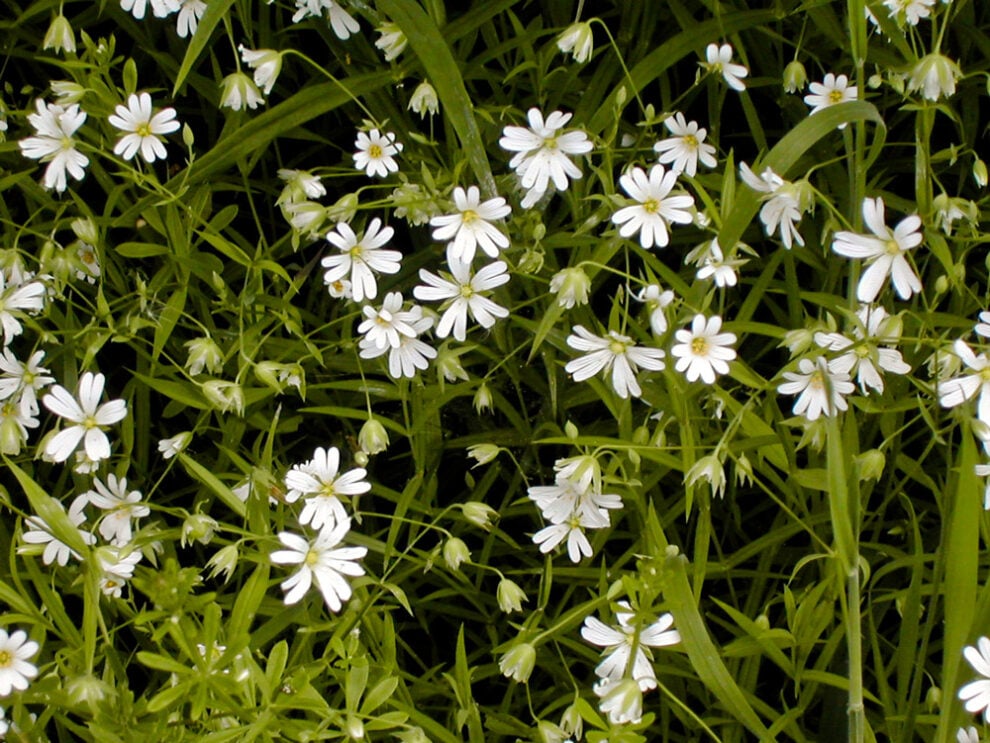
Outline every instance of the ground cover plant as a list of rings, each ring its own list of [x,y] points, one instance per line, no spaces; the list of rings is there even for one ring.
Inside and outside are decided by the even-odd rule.
[[[897,0],[840,2],[309,0],[3,0],[0,111],[0,452],[3,456],[0,585],[0,738],[35,741],[543,741],[982,741],[990,725],[990,519],[990,293],[986,233],[990,8],[977,0]]]

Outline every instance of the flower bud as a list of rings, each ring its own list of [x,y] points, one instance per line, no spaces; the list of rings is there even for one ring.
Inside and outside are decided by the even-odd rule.
[[[468,457],[473,458],[476,462],[473,468],[490,463],[496,459],[500,451],[499,447],[493,444],[484,443],[475,445],[468,448],[467,453]]]
[[[560,307],[570,309],[577,305],[584,305],[588,303],[591,280],[580,267],[564,268],[551,277],[549,288],[551,292],[557,295],[557,302]]]
[[[601,712],[608,715],[610,722],[616,725],[627,723],[638,723],[642,717],[642,692],[638,683],[629,677],[615,681],[604,679],[595,684],[594,691],[601,699],[599,706]]]
[[[500,608],[503,612],[508,613],[515,611],[522,611],[522,603],[528,601],[526,594],[516,583],[506,578],[502,578],[497,587],[497,600]]]
[[[233,412],[239,415],[244,411],[244,397],[243,390],[238,383],[219,380],[211,380],[201,385],[202,392],[209,402],[222,413]]]
[[[282,53],[271,49],[264,49],[254,50],[246,49],[243,45],[239,45],[238,49],[244,63],[254,71],[253,79],[255,84],[265,95],[270,94],[282,67]]]
[[[186,341],[184,345],[189,351],[186,367],[191,377],[202,373],[204,369],[211,374],[216,374],[223,368],[223,355],[220,348],[209,336]]]
[[[987,164],[981,158],[976,158],[973,167],[973,178],[977,185],[982,188],[987,186],[988,180]]]
[[[572,54],[575,61],[582,64],[589,60],[593,52],[593,32],[589,22],[575,22],[557,37],[557,45],[561,52]]]
[[[470,552],[467,546],[462,540],[457,537],[450,537],[445,543],[443,549],[443,557],[446,564],[451,571],[458,571],[462,563],[470,560]]]
[[[784,90],[788,93],[794,93],[804,88],[807,82],[807,73],[803,64],[799,61],[795,59],[785,67],[783,75],[783,84]]]
[[[479,415],[486,411],[491,411],[493,407],[493,399],[492,394],[487,382],[483,382],[479,387],[475,394],[473,401],[473,405],[476,411]]]
[[[200,513],[196,513],[188,516],[184,521],[181,532],[181,543],[183,547],[194,540],[204,545],[208,544],[212,539],[218,524],[216,520],[206,514]]]
[[[384,53],[385,61],[393,61],[403,52],[407,45],[407,38],[401,29],[396,23],[390,22],[385,22],[377,29],[380,35],[379,39],[375,41],[375,46]]]
[[[499,660],[499,667],[503,675],[519,683],[527,683],[535,664],[536,650],[530,643],[520,642],[509,649]]]
[[[239,557],[239,551],[236,544],[231,544],[222,548],[215,553],[205,565],[209,570],[209,577],[212,578],[218,577],[221,573],[224,575],[224,583],[228,582],[233,572],[237,565]]]
[[[461,351],[451,349],[446,342],[439,350],[435,363],[438,375],[443,377],[446,382],[467,381],[471,378],[460,362],[459,358]]]
[[[499,519],[499,515],[497,511],[490,506],[480,501],[471,501],[461,505],[462,513],[467,520],[474,525],[486,531],[490,531],[492,527]]]
[[[75,235],[81,240],[91,245],[96,245],[99,241],[99,236],[95,224],[91,219],[85,218],[76,218],[69,224]]]
[[[93,708],[106,697],[108,692],[112,691],[107,683],[93,675],[87,674],[68,679],[65,684],[65,691],[69,701],[74,706],[80,706],[85,705]]]
[[[938,53],[933,53],[927,55],[919,60],[912,69],[908,83],[908,92],[921,91],[925,99],[936,102],[941,97],[948,98],[955,94],[957,80],[963,75],[957,63]]]
[[[378,454],[386,450],[390,442],[388,434],[385,428],[378,420],[371,418],[363,424],[358,435],[358,440],[360,448],[369,455],[373,455]]]
[[[885,455],[879,450],[874,448],[863,452],[856,457],[856,463],[858,467],[860,481],[873,480],[878,480],[883,472],[885,464]]]
[[[51,81],[49,86],[56,97],[56,101],[59,105],[68,106],[81,101],[86,92],[86,87],[72,81]]]
[[[163,439],[158,442],[158,449],[165,460],[170,459],[186,448],[191,441],[193,434],[189,431],[184,431],[169,438]]]
[[[68,20],[61,13],[53,19],[43,41],[43,50],[51,49],[57,52],[65,51],[71,53],[75,53],[76,49],[76,44],[73,30]]]
[[[365,737],[365,731],[363,723],[360,718],[355,715],[347,714],[346,731],[347,735],[350,740],[363,740]]]
[[[438,113],[439,107],[438,95],[433,86],[428,81],[422,81],[414,91],[407,107],[421,117],[425,117],[427,114],[434,115]]]
[[[224,78],[221,82],[221,88],[220,107],[226,107],[238,111],[248,108],[252,110],[264,102],[264,98],[254,81],[243,72],[238,71]]]

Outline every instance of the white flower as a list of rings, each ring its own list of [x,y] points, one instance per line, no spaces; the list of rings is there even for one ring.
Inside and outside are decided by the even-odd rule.
[[[678,631],[672,628],[675,618],[669,613],[662,614],[655,622],[643,626],[639,623],[633,624],[635,616],[627,602],[621,600],[619,604],[622,610],[616,613],[617,627],[608,626],[594,616],[587,616],[581,629],[581,636],[590,643],[606,649],[606,655],[594,671],[599,678],[614,681],[627,677],[628,672],[637,683],[641,692],[656,688],[656,677],[649,648],[657,648],[678,644],[681,639]]]
[[[278,169],[277,176],[286,184],[276,203],[276,205],[297,203],[310,199],[315,199],[326,195],[326,188],[321,182],[320,176],[315,175],[309,171],[292,169]]]
[[[855,387],[847,374],[833,371],[829,366],[824,356],[818,356],[815,361],[803,357],[799,362],[799,372],[784,372],[783,376],[787,381],[778,386],[778,391],[783,394],[798,395],[793,409],[794,415],[803,415],[808,421],[816,421],[821,415],[832,416],[847,409],[848,405],[844,396],[854,391]]]
[[[334,0],[294,0],[297,10],[292,19],[293,23],[297,23],[307,17],[319,17],[323,15],[323,11],[326,10],[331,27],[338,39],[346,40],[353,33],[357,33],[360,29],[358,22]]]
[[[741,177],[748,186],[763,193],[764,204],[760,212],[760,218],[768,236],[779,230],[780,237],[786,249],[790,250],[794,241],[804,246],[804,241],[795,225],[800,221],[802,212],[806,210],[803,192],[799,187],[783,179],[768,166],[758,178],[744,161],[740,166]]]
[[[98,478],[93,479],[94,490],[87,491],[84,495],[92,505],[109,512],[100,520],[99,531],[104,539],[117,546],[123,546],[129,543],[132,537],[132,521],[148,516],[150,512],[149,507],[141,503],[142,495],[138,490],[128,491],[126,478],[118,478],[110,473],[105,484]]]
[[[609,720],[613,725],[636,724],[642,720],[642,691],[634,680],[630,679],[613,680],[609,679],[602,679],[593,686],[594,693],[602,699],[599,705],[600,711],[608,716]]]
[[[575,61],[583,64],[589,60],[593,51],[593,32],[589,22],[575,22],[559,35],[556,43],[562,53],[572,53]]]
[[[22,691],[27,689],[29,682],[37,676],[39,669],[29,660],[39,652],[38,642],[28,639],[27,634],[22,630],[18,630],[10,634],[4,629],[0,629],[0,696],[7,697],[15,690]]]
[[[498,319],[508,317],[508,310],[480,294],[509,282],[507,264],[502,261],[496,261],[484,267],[472,276],[469,263],[451,262],[452,281],[442,278],[423,269],[419,271],[420,279],[428,285],[418,285],[413,289],[414,296],[422,301],[445,301],[444,312],[439,322],[436,333],[438,337],[444,338],[452,333],[456,340],[464,341],[466,337],[468,311],[483,328],[491,328]]]
[[[251,50],[246,48],[241,43],[238,47],[242,61],[254,71],[253,79],[257,87],[266,95],[270,94],[282,67],[282,54],[276,50],[268,49]]]
[[[671,354],[678,358],[674,369],[684,373],[689,383],[700,378],[706,384],[713,384],[717,375],[727,374],[729,370],[728,362],[736,358],[736,351],[728,346],[736,342],[737,338],[733,332],[720,333],[722,321],[718,315],[706,319],[701,313],[694,316],[690,330],[678,330],[675,334],[675,339],[680,342],[671,349]]]
[[[953,346],[955,353],[972,373],[962,376],[953,378],[937,383],[937,389],[940,404],[944,407],[955,407],[979,395],[977,406],[977,418],[990,426],[990,360],[984,352],[976,356],[964,340],[958,339]]]
[[[64,50],[73,54],[76,50],[76,43],[74,33],[71,25],[61,12],[54,17],[44,38],[42,48],[45,50],[52,49],[57,53]]]
[[[399,271],[402,254],[397,251],[381,249],[394,235],[393,227],[381,227],[381,219],[375,218],[369,224],[360,240],[347,223],[341,222],[325,238],[339,250],[342,254],[323,257],[320,264],[328,270],[324,273],[324,281],[328,286],[349,274],[354,301],[361,302],[366,298],[373,299],[377,296],[377,284],[375,273],[395,274]]]
[[[679,171],[673,170],[666,172],[663,165],[657,164],[651,168],[648,175],[642,168],[634,167],[619,179],[620,185],[629,196],[640,203],[620,209],[611,216],[612,222],[621,226],[619,232],[622,237],[629,238],[638,232],[640,244],[645,248],[664,247],[669,243],[668,227],[669,223],[689,224],[694,220],[691,211],[694,205],[693,197],[684,193],[669,195],[676,182]]]
[[[253,109],[264,102],[264,98],[254,81],[243,72],[238,71],[225,77],[221,82],[221,93],[220,106],[230,108],[236,112],[246,108]]]
[[[733,49],[730,44],[719,45],[712,43],[706,47],[706,63],[702,64],[713,74],[721,74],[727,85],[734,90],[741,91],[745,89],[745,85],[742,79],[748,75],[747,67],[731,62]]]
[[[20,362],[6,346],[0,354],[0,400],[6,400],[19,395],[19,407],[26,416],[36,416],[39,411],[37,392],[55,381],[49,374],[49,370],[39,365],[45,354],[44,351],[35,351],[25,363]]]
[[[126,401],[118,399],[99,405],[105,382],[104,375],[85,372],[79,380],[78,401],[70,392],[60,385],[53,386],[51,392],[43,397],[42,402],[50,411],[74,424],[65,428],[48,440],[44,454],[56,462],[64,462],[83,441],[86,455],[92,460],[99,461],[110,457],[110,441],[101,428],[119,422],[127,415]]]
[[[0,324],[3,334],[3,347],[9,345],[12,339],[24,331],[18,318],[23,316],[27,313],[39,312],[43,309],[47,291],[44,284],[39,281],[31,281],[24,283],[17,283],[9,278],[6,271],[0,269]]]
[[[957,732],[957,743],[980,743],[980,739],[977,731],[975,727],[971,726],[968,728],[959,728]]]
[[[349,519],[343,505],[342,499],[368,492],[372,488],[366,479],[366,469],[354,468],[340,475],[340,451],[332,446],[326,449],[320,447],[315,450],[313,459],[303,464],[294,465],[287,473],[284,480],[287,489],[286,502],[293,503],[302,495],[306,501],[299,517],[300,523],[318,529],[331,529],[338,523]]]
[[[810,93],[804,97],[804,101],[807,105],[812,107],[810,114],[814,114],[836,104],[856,100],[858,95],[858,86],[851,86],[846,75],[841,75],[837,77],[832,73],[827,73],[822,82],[812,82],[809,87]]]
[[[96,552],[101,571],[99,582],[100,588],[104,595],[116,598],[120,598],[122,594],[122,589],[133,576],[134,570],[143,555],[139,550],[128,551],[126,555],[122,554],[122,544],[113,546],[98,548]]]
[[[611,382],[614,390],[622,398],[641,396],[641,389],[635,376],[638,367],[654,371],[662,370],[664,366],[662,359],[665,354],[662,349],[637,347],[632,339],[611,330],[606,337],[597,337],[579,325],[574,327],[572,335],[568,336],[567,343],[572,349],[588,352],[583,356],[570,361],[565,367],[566,372],[573,375],[574,381],[583,381],[602,371],[611,371]]]
[[[16,455],[20,453],[22,446],[27,443],[28,429],[37,428],[40,424],[35,413],[28,412],[22,404],[11,399],[0,402],[0,453],[10,455]]]
[[[19,146],[25,157],[48,163],[42,182],[44,187],[62,193],[67,187],[67,173],[77,180],[81,180],[85,174],[84,168],[89,164],[89,159],[76,149],[76,140],[72,137],[86,119],[88,114],[80,110],[78,104],[67,106],[45,103],[42,99],[36,99],[36,113],[28,115],[28,121],[34,128],[37,135],[20,141]]]
[[[178,0],[180,6],[177,19],[177,35],[181,38],[186,38],[195,34],[198,27],[198,23],[208,7],[205,0]]]
[[[153,114],[151,95],[145,92],[138,94],[130,94],[126,105],[117,105],[114,114],[109,117],[109,123],[126,134],[118,140],[113,151],[127,160],[131,160],[139,151],[146,162],[151,163],[158,159],[165,159],[167,155],[161,135],[172,133],[180,128],[179,122],[175,120],[176,112],[171,106]]]
[[[684,115],[678,112],[664,120],[665,126],[673,136],[659,141],[654,145],[654,149],[659,155],[659,163],[672,164],[672,170],[682,172],[691,177],[695,177],[699,159],[706,167],[715,167],[717,163],[715,156],[715,147],[705,142],[707,131],[694,121],[686,122]]]
[[[591,282],[584,270],[578,266],[562,269],[551,277],[549,288],[552,293],[557,294],[557,304],[563,308],[570,309],[577,305],[583,305],[588,303],[589,293]]]
[[[355,145],[358,151],[353,154],[356,169],[365,171],[368,177],[386,177],[389,172],[398,172],[398,165],[393,157],[403,150],[403,145],[395,141],[396,135],[390,132],[380,133],[378,129],[373,129],[369,132],[359,131]]]
[[[543,554],[547,554],[566,539],[569,559],[574,563],[580,562],[583,557],[591,557],[593,553],[591,545],[583,531],[578,518],[574,516],[570,521],[558,524],[552,524],[534,534],[532,538]]]
[[[915,26],[919,23],[920,19],[929,17],[931,10],[935,3],[935,0],[884,0],[883,4],[888,8],[890,18],[898,19],[899,23],[902,19],[910,25]]]
[[[713,238],[704,251],[700,267],[696,273],[696,279],[701,280],[711,279],[720,288],[736,286],[738,279],[737,268],[745,263],[745,259],[725,259],[717,238]]]
[[[202,373],[204,369],[211,374],[216,374],[221,371],[224,363],[223,353],[219,346],[209,336],[205,336],[184,342],[184,346],[189,352],[185,366],[191,376],[196,376]]]
[[[149,1],[151,5],[152,11],[155,17],[160,18],[164,18],[171,14],[179,10],[179,0],[120,0],[120,5],[123,10],[131,13],[135,19],[142,20],[145,16],[146,9]]]
[[[366,319],[357,328],[358,332],[364,335],[361,341],[362,346],[370,346],[376,349],[393,348],[399,347],[401,336],[415,337],[416,333],[408,322],[414,318],[410,317],[410,313],[402,311],[403,298],[400,292],[391,292],[386,295],[380,310],[376,310],[367,304],[361,309]]]
[[[279,539],[287,549],[274,552],[269,558],[276,564],[300,566],[298,571],[281,583],[281,587],[286,593],[284,600],[286,605],[292,605],[300,601],[314,582],[331,611],[338,612],[353,593],[344,576],[354,577],[364,575],[364,569],[356,562],[367,554],[366,547],[338,547],[350,528],[350,518],[346,517],[336,522],[333,527],[321,530],[315,540],[309,541],[302,537],[288,532],[280,532]]]
[[[585,132],[578,130],[564,132],[560,131],[571,118],[572,114],[555,111],[545,118],[536,107],[529,109],[527,116],[530,127],[506,126],[499,143],[503,149],[516,153],[509,163],[521,180],[521,184],[528,192],[521,203],[524,208],[530,208],[542,198],[551,181],[557,190],[565,191],[569,183],[568,178],[581,179],[581,170],[570,160],[569,155],[584,155],[592,150],[592,145]]]
[[[847,231],[836,232],[832,247],[835,252],[846,257],[868,259],[868,265],[861,275],[857,290],[857,298],[862,302],[870,303],[874,301],[889,275],[899,297],[906,300],[923,289],[921,283],[904,254],[921,244],[923,237],[920,231],[921,221],[919,215],[911,215],[900,221],[892,232],[886,225],[884,219],[884,204],[881,196],[874,199],[864,199],[863,208],[864,222],[874,235],[865,235]]]
[[[490,257],[497,258],[500,250],[509,247],[509,238],[492,224],[491,220],[503,219],[511,213],[511,208],[502,197],[487,200],[481,204],[478,186],[470,186],[467,191],[460,187],[454,188],[453,197],[457,210],[457,214],[437,216],[430,219],[430,224],[435,228],[432,234],[433,240],[444,241],[451,241],[447,250],[448,262],[470,264],[478,246]]]
[[[990,338],[990,311],[981,311],[978,316],[978,321],[974,327],[974,331],[979,335],[985,338]]]
[[[361,358],[376,358],[388,353],[388,373],[394,378],[414,378],[418,370],[425,370],[429,364],[429,359],[437,358],[437,351],[418,338],[433,326],[433,317],[423,315],[422,307],[414,306],[408,312],[407,321],[415,332],[415,336],[411,337],[403,335],[397,348],[388,347],[379,349],[369,344],[361,345]]]
[[[385,61],[393,61],[403,52],[407,45],[408,41],[405,35],[401,29],[397,24],[390,22],[385,22],[377,29],[380,35],[375,42],[375,46],[384,53]]]
[[[82,559],[81,555],[54,536],[50,527],[45,520],[38,516],[30,516],[25,521],[25,525],[32,528],[24,532],[21,537],[24,542],[30,545],[41,544],[45,545],[42,555],[43,564],[49,565],[54,562],[62,567],[68,563],[70,556],[78,560]],[[68,511],[67,516],[72,526],[76,527],[79,535],[84,544],[89,545],[95,544],[96,540],[95,535],[78,528],[86,519],[83,509],[87,502],[86,496],[80,496],[73,501]],[[61,503],[56,501],[55,506],[64,512],[64,507]]]
[[[638,301],[643,302],[646,306],[652,331],[656,335],[662,335],[667,331],[668,325],[665,308],[673,302],[675,297],[674,292],[670,290],[662,290],[658,284],[649,284],[633,296]]]
[[[984,678],[968,683],[959,690],[958,695],[959,699],[964,701],[964,707],[968,713],[983,713],[985,723],[990,723],[990,639],[982,635],[977,642],[977,647],[969,646],[965,647],[963,651],[964,656],[976,672]]]
[[[883,308],[864,304],[857,313],[858,324],[853,331],[853,340],[839,333],[816,333],[813,340],[823,349],[844,352],[828,363],[833,371],[851,375],[855,370],[858,383],[863,394],[869,386],[882,394],[884,383],[880,370],[902,375],[910,372],[911,367],[904,362],[900,352],[895,349],[878,347],[878,343],[896,343],[898,336],[891,333],[891,319]]]
[[[172,437],[163,439],[158,442],[158,450],[166,460],[173,458],[175,455],[183,451],[188,445],[192,438],[192,433],[188,431],[184,431]]]

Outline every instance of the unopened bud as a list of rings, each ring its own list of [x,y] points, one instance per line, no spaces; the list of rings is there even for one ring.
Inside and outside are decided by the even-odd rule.
[[[443,547],[443,557],[446,564],[451,571],[458,571],[462,563],[470,560],[470,552],[466,544],[460,539],[456,537],[450,537],[445,543]]]
[[[497,600],[500,608],[503,612],[508,613],[515,611],[522,611],[522,603],[528,601],[526,594],[516,583],[506,578],[502,578],[497,587]]]
[[[363,451],[369,455],[373,455],[378,454],[386,450],[390,442],[388,434],[384,426],[377,420],[373,418],[365,422],[358,435],[358,439],[359,445]]]

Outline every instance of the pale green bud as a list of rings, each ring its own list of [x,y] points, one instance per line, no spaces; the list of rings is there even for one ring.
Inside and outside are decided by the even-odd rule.
[[[409,103],[408,108],[424,118],[427,114],[434,115],[439,111],[439,102],[437,93],[434,87],[428,81],[423,81],[417,86],[412,95]]]
[[[806,70],[803,64],[799,61],[795,59],[785,67],[783,75],[783,84],[784,90],[788,93],[794,93],[804,88],[808,79]]]
[[[516,273],[531,275],[538,273],[542,268],[545,260],[545,256],[542,249],[527,248],[517,262],[516,269]]]
[[[565,424],[564,429],[565,435],[573,441],[577,439],[579,435],[579,430],[576,425],[572,421],[568,420]]]
[[[908,83],[909,92],[921,91],[924,98],[931,101],[937,101],[941,97],[948,98],[955,94],[957,80],[963,75],[957,63],[938,53],[933,53],[927,55],[919,60],[912,69]]]
[[[880,450],[874,448],[863,452],[856,457],[856,462],[858,467],[860,481],[873,480],[879,480],[884,470],[886,458]]]
[[[224,78],[221,82],[221,88],[220,107],[226,107],[235,111],[239,111],[247,108],[252,110],[264,102],[264,97],[254,81],[246,73],[238,71]]]
[[[194,132],[188,123],[184,123],[182,129],[181,137],[183,142],[187,149],[191,149],[193,147],[195,140]]]
[[[358,437],[358,441],[359,445],[364,452],[370,455],[374,455],[382,452],[386,450],[390,442],[388,434],[384,426],[377,420],[372,418],[365,422],[360,430]]]
[[[196,513],[188,516],[184,521],[181,532],[181,545],[185,546],[193,541],[197,541],[201,544],[206,545],[212,540],[216,529],[219,526],[217,521],[208,515],[200,513]]]
[[[359,199],[357,193],[348,193],[341,197],[331,206],[326,209],[326,214],[327,218],[335,222],[348,222],[352,220],[356,214],[357,208],[359,205]]]
[[[470,560],[470,551],[465,543],[457,537],[450,537],[445,543],[443,547],[443,557],[446,564],[451,571],[458,571],[462,563]]]
[[[85,705],[92,708],[104,699],[112,690],[106,682],[89,673],[69,679],[65,683],[65,691],[69,701],[74,706],[81,706]]]
[[[365,737],[365,731],[363,723],[360,718],[355,715],[348,714],[346,724],[346,732],[349,739],[354,740],[363,740]]]
[[[201,388],[204,395],[215,408],[223,413],[230,412],[241,414],[244,408],[244,396],[242,387],[238,383],[219,380],[212,380],[202,384]]]
[[[514,582],[506,578],[502,578],[497,587],[497,600],[500,608],[503,612],[508,613],[515,611],[522,611],[522,603],[529,601],[523,589]]]
[[[70,224],[71,229],[79,239],[91,245],[96,245],[99,241],[99,236],[94,222],[88,218],[78,218],[73,220]]]
[[[239,560],[239,551],[236,544],[231,544],[222,548],[215,553],[205,565],[209,570],[209,577],[214,578],[222,574],[224,575],[224,583],[228,582]]]
[[[566,309],[570,309],[577,305],[584,305],[588,303],[591,280],[581,267],[564,268],[551,277],[549,288],[551,292],[557,295],[557,304]]]
[[[973,167],[973,178],[977,185],[982,188],[987,186],[988,180],[987,164],[981,158],[976,158]]]
[[[459,357],[462,351],[454,350],[450,348],[446,343],[439,350],[435,363],[438,375],[443,377],[446,382],[467,381],[471,378],[460,362]]]
[[[480,501],[471,501],[461,505],[462,513],[467,520],[476,526],[486,531],[490,531],[492,527],[499,519],[499,515],[497,511],[490,506]]]
[[[392,22],[385,22],[377,29],[380,35],[379,39],[375,41],[375,46],[384,53],[385,61],[393,61],[403,52],[407,45],[407,39],[405,35],[397,24]]]
[[[75,53],[76,49],[76,43],[73,30],[68,20],[61,13],[53,19],[43,41],[43,50],[51,49],[57,52],[65,51],[71,53]]]
[[[764,632],[769,631],[770,627],[770,623],[768,617],[764,614],[760,614],[755,618],[754,623],[758,629]]]
[[[184,346],[189,350],[186,366],[190,376],[196,376],[205,370],[211,374],[216,374],[223,368],[223,355],[221,349],[208,335],[185,342]]]
[[[468,448],[467,455],[476,461],[475,467],[490,463],[496,459],[500,451],[499,447],[493,444],[485,444],[474,445]]]
[[[930,686],[926,693],[925,706],[929,712],[936,712],[942,707],[942,691],[940,687],[934,686]]]
[[[589,60],[593,52],[593,31],[589,22],[575,22],[557,37],[557,45],[561,52],[572,54],[575,61],[582,64]]]
[[[479,415],[487,411],[491,411],[493,407],[493,399],[492,394],[487,382],[483,382],[479,387],[475,394],[473,401],[473,405],[476,411]]]
[[[26,442],[21,426],[17,421],[17,414],[13,400],[8,400],[3,403],[3,412],[0,418],[0,453],[7,455],[19,455],[22,445]]]
[[[535,664],[536,650],[530,643],[522,642],[511,647],[499,660],[499,667],[503,675],[519,683],[527,683]]]

